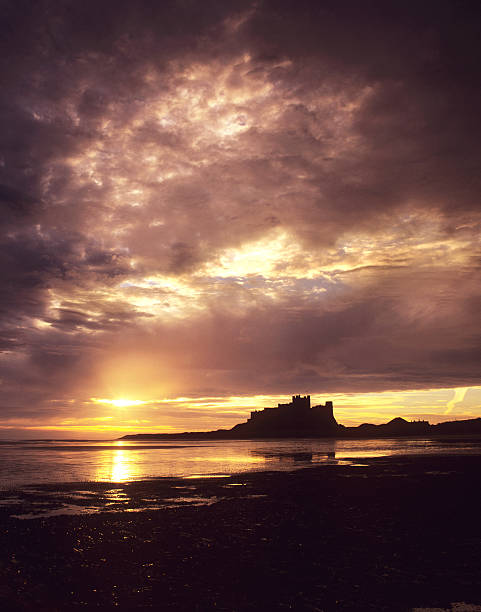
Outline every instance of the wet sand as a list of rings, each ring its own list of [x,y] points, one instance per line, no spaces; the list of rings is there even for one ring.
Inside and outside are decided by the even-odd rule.
[[[2,491],[0,546],[0,609],[5,610],[141,610],[224,611],[293,610],[304,612],[340,610],[411,610],[416,607],[450,609],[454,601],[481,605],[481,502],[479,494],[481,456],[398,457],[361,460],[362,465],[329,465],[288,472],[249,473],[210,479],[162,479],[123,484],[95,483],[38,486],[20,491]]]

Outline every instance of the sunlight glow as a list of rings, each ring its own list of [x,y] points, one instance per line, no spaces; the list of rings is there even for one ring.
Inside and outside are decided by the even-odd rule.
[[[17,429],[40,433],[44,436],[77,436],[110,439],[126,434],[147,433],[178,433],[186,431],[208,431],[221,428],[227,429],[246,421],[252,410],[275,406],[280,402],[286,402],[286,395],[216,396],[188,396],[160,397],[153,394],[149,400],[132,400],[125,398],[108,399],[96,398],[71,403],[67,400],[70,410],[85,408],[103,407],[104,414],[56,419],[46,422],[40,419],[33,424],[30,420],[11,417],[0,419],[0,433],[7,437],[15,437]],[[399,416],[409,420],[425,419],[434,424],[442,421],[473,418],[478,415],[481,404],[481,386],[389,391],[365,393],[335,393],[311,394],[311,405],[316,405],[332,399],[334,406],[334,414],[337,422],[346,426],[355,426],[365,422],[380,424]],[[131,463],[133,456],[118,455],[115,470],[119,479],[127,470],[127,458]],[[135,418],[125,418],[127,413],[121,409],[136,406]],[[110,463],[107,469],[109,479],[114,468]],[[308,393],[310,389],[299,389],[300,394]],[[196,416],[194,425],[191,418],[194,412]],[[112,406],[119,410],[112,412]],[[119,451],[123,447],[119,441]],[[132,472],[132,464],[128,469]]]
[[[119,399],[111,399],[91,398],[91,401],[97,404],[101,404],[112,405],[119,408],[122,408],[147,404],[147,401],[137,400],[132,400],[123,398]]]

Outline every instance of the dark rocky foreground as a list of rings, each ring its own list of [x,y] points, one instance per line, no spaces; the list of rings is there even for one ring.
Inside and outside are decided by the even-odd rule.
[[[365,466],[323,466],[287,473],[252,473],[222,479],[179,481],[167,479],[116,486],[125,494],[109,513],[20,520],[9,516],[14,510],[3,507],[0,540],[0,610],[78,610],[226,610],[230,611],[291,610],[302,612],[321,610],[410,610],[417,606],[449,608],[452,601],[481,605],[481,503],[479,493],[481,457],[401,457],[364,460]],[[35,495],[48,498],[67,496],[79,484],[37,488]],[[83,484],[98,501],[111,484]],[[178,507],[130,512],[145,507],[146,500]],[[189,506],[198,497],[217,501],[211,505]],[[33,499],[24,496],[22,512],[28,512]]]

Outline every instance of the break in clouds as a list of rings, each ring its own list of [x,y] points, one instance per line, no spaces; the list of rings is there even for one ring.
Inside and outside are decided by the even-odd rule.
[[[480,246],[480,53],[478,4],[441,1],[420,3],[279,1],[239,2],[24,1],[2,2],[0,205],[2,210],[0,368],[3,424],[24,425],[97,414],[90,398],[135,397],[150,400],[181,396],[232,396],[299,392],[324,393],[463,387],[479,384],[481,345]],[[185,414],[184,428],[193,427],[194,411]]]

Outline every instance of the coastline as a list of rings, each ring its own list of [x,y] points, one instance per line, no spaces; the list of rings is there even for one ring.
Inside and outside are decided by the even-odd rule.
[[[287,472],[249,472],[221,478],[160,479],[127,483],[82,483],[38,486],[36,494],[49,504],[49,495],[59,496],[80,489],[101,497],[108,489],[123,493],[110,507],[105,504],[101,513],[18,520],[8,515],[12,508],[2,506],[0,603],[4,609],[27,610],[125,609],[200,610],[341,610],[410,610],[420,606],[449,609],[453,601],[481,605],[481,508],[477,488],[481,466],[481,456],[400,456],[358,460],[356,465],[327,465]],[[148,502],[161,504],[168,501],[163,509],[147,509]]]
[[[127,434],[117,440],[133,441],[164,440],[186,440],[190,441],[203,440],[279,440],[284,439],[307,438],[315,439],[326,438],[337,440],[371,440],[387,438],[420,438],[441,439],[453,437],[470,437],[476,439],[481,439],[481,417],[465,420],[442,422],[432,425],[425,421],[419,421],[409,422],[399,417],[394,419],[388,423],[378,425],[366,423],[358,426],[350,427],[338,424],[332,415],[333,422],[327,429],[324,425],[303,427],[302,422],[292,429],[287,428],[283,431],[270,426],[266,428],[251,427],[246,429],[250,422],[239,424],[228,430],[221,429],[203,432],[159,433]],[[298,415],[293,416],[295,422]]]

